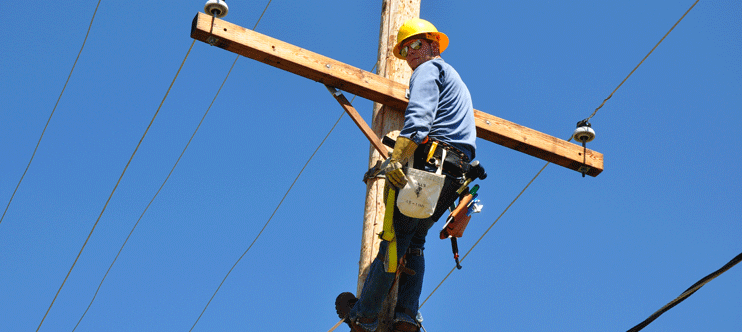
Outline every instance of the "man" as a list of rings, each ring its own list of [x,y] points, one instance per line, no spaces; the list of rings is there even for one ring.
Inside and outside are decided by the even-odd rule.
[[[405,113],[405,121],[387,166],[384,170],[388,184],[398,188],[404,187],[408,179],[402,167],[410,157],[414,157],[414,168],[434,172],[442,162],[445,181],[433,216],[423,219],[417,219],[406,216],[395,206],[393,220],[396,237],[398,258],[405,255],[405,273],[399,274],[399,288],[397,305],[395,309],[394,331],[419,331],[420,325],[415,318],[418,310],[424,272],[424,260],[423,251],[427,232],[458,196],[456,192],[463,182],[463,175],[475,154],[476,129],[471,98],[467,88],[456,71],[439,56],[447,48],[449,41],[447,36],[439,31],[429,22],[421,19],[410,19],[400,27],[393,53],[398,58],[405,60],[413,71],[410,81],[409,103]],[[348,293],[341,294],[336,301],[337,313],[357,332],[376,331],[382,303],[394,283],[395,273],[386,272],[384,262],[390,242],[382,241],[378,254],[371,266],[359,299]],[[445,148],[445,161],[441,159]],[[433,147],[432,158],[428,159]]]

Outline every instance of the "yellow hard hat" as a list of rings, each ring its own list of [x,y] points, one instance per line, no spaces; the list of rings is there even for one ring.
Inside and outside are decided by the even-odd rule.
[[[448,37],[443,33],[439,32],[431,23],[425,20],[417,18],[412,18],[414,19],[407,20],[400,28],[397,35],[397,43],[394,48],[393,51],[394,56],[400,59],[404,59],[400,53],[402,43],[408,38],[416,36],[432,41],[436,41],[439,45],[439,49],[441,53],[447,48],[449,41]]]

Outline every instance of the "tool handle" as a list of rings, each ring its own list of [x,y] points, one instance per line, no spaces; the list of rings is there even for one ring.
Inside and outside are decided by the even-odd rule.
[[[462,269],[462,266],[460,265],[459,258],[459,251],[457,243],[457,238],[455,237],[451,237],[452,249],[454,256],[454,257],[456,264],[457,269]]]

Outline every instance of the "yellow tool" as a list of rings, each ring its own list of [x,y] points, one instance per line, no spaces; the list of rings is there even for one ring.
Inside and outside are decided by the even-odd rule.
[[[384,217],[383,230],[380,235],[382,239],[389,242],[385,264],[386,272],[393,273],[397,271],[398,258],[397,257],[397,245],[396,236],[393,225],[393,219],[396,191],[396,189],[392,186],[387,184],[385,187],[386,195],[386,208]]]
[[[430,163],[430,161],[434,154],[438,145],[438,143],[437,141],[433,141],[431,144],[429,151],[427,155],[426,162]],[[441,163],[443,162],[442,160]]]

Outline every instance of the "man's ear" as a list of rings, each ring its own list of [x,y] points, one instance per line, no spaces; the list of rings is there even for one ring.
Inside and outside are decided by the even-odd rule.
[[[440,54],[440,50],[439,43],[436,41],[431,41],[430,44],[431,46],[432,56],[439,56]]]

